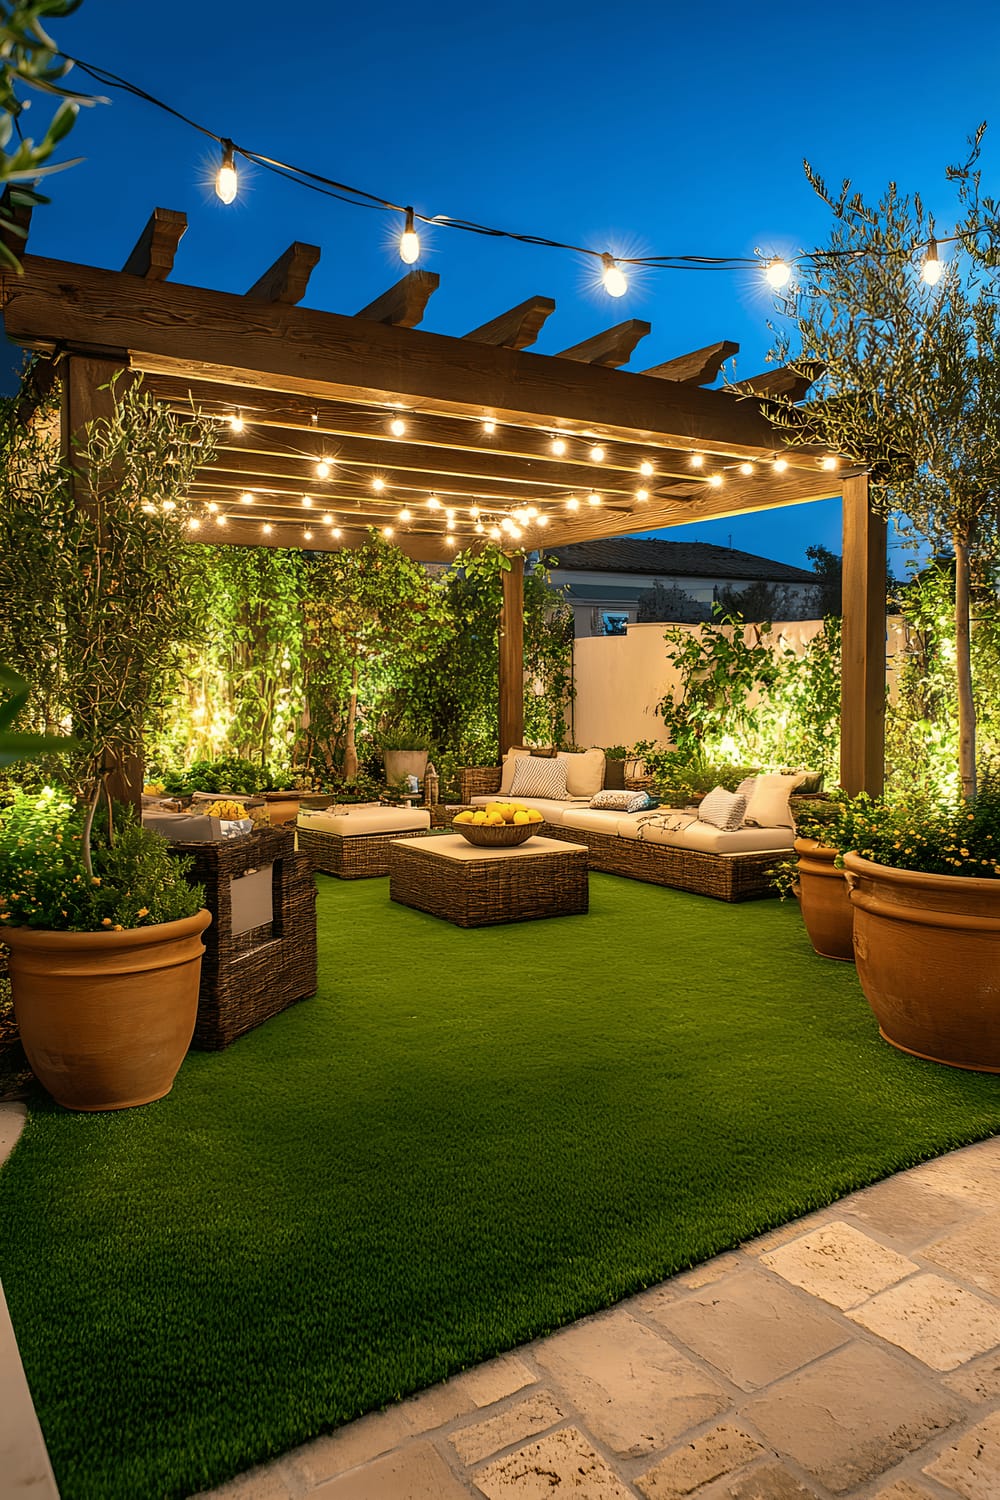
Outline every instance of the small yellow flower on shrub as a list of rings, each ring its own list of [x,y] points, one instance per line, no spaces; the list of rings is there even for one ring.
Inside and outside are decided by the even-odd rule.
[[[137,917],[141,918],[149,914],[149,910],[147,907],[143,907],[137,912]]]
[[[112,920],[108,917],[102,918],[102,926],[107,927],[112,926]]]

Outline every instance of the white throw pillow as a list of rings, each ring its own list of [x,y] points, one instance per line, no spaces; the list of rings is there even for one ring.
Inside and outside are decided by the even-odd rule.
[[[699,820],[726,832],[734,832],[742,826],[748,802],[745,797],[718,786],[706,795],[699,806],[697,816]]]
[[[556,761],[566,764],[567,793],[569,797],[590,798],[602,789],[605,769],[605,755],[603,749],[596,748],[576,753],[557,751]]]
[[[513,779],[510,793],[513,797],[540,798],[554,800],[567,800],[567,779],[565,766],[557,759],[553,760],[528,755],[514,759]]]
[[[509,796],[511,792],[516,760],[520,758],[530,757],[530,751],[522,748],[512,748],[505,753],[502,764],[502,772],[499,795]]]
[[[761,827],[795,827],[789,805],[789,796],[800,783],[803,772],[792,775],[763,775],[758,777],[746,808],[745,822]]]

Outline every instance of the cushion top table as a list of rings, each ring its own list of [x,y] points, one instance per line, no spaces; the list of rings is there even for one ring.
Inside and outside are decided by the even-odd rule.
[[[588,848],[535,835],[516,847],[474,847],[459,835],[441,835],[427,839],[393,841],[389,849],[390,899],[467,928],[588,912]]]

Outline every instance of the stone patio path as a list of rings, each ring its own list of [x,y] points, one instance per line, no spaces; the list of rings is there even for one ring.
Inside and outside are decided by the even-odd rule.
[[[201,1500],[596,1500],[950,1500],[1000,1500],[1000,1136],[903,1173],[697,1267],[616,1306],[301,1447],[204,1495]]]

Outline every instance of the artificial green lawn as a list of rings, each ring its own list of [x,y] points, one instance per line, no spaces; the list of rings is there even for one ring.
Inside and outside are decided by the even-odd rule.
[[[187,1495],[335,1425],[631,1293],[678,1269],[904,1166],[1000,1130],[1000,1080],[912,1060],[881,1043],[851,967],[815,957],[792,902],[734,906],[606,876],[592,876],[590,915],[468,932],[388,902],[387,881],[320,881],[321,992],[219,1054],[191,1054],[167,1100],[140,1110],[72,1116],[40,1100],[0,1182],[0,1273],[63,1500],[130,1500]]]

